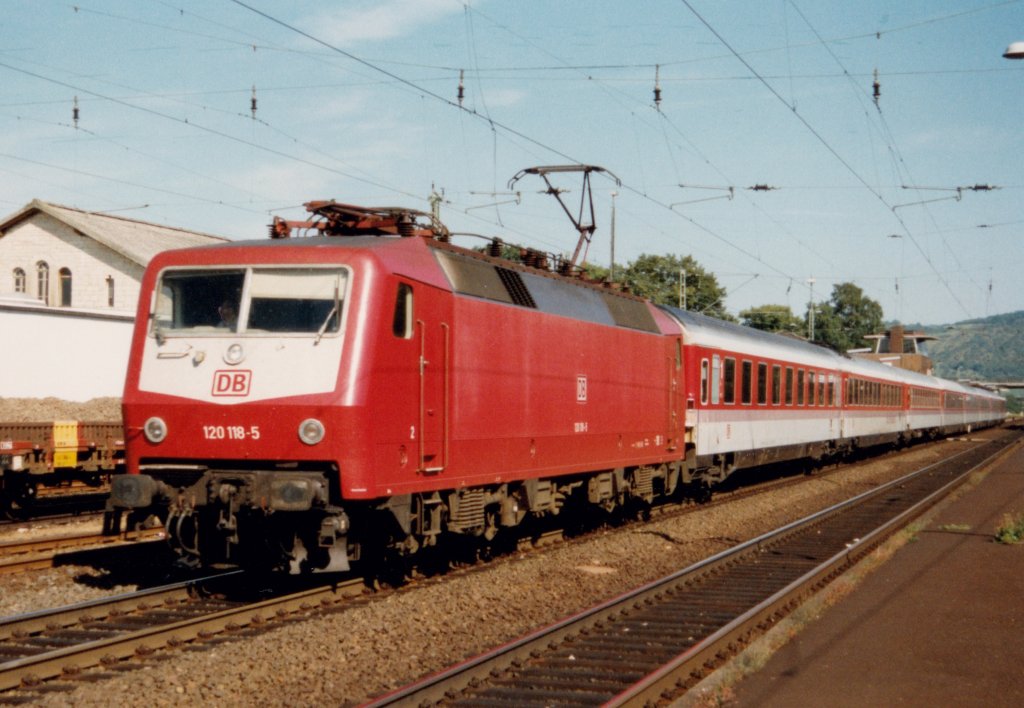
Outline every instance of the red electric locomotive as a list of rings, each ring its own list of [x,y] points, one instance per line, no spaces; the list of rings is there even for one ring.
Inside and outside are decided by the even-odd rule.
[[[159,512],[182,558],[211,563],[260,564],[293,571],[347,569],[349,560],[368,553],[409,553],[434,544],[443,533],[489,538],[526,518],[554,514],[570,501],[610,508],[631,499],[646,500],[676,489],[685,457],[681,331],[670,317],[643,299],[453,246],[406,212],[356,209],[333,203],[314,204],[322,229],[348,238],[320,237],[241,243],[163,253],[154,258],[145,275],[124,396],[128,472],[112,489],[112,508]]]
[[[330,236],[237,243],[162,253],[152,260],[143,281],[124,397],[127,472],[112,482],[111,508],[161,516],[183,562],[254,565],[292,572],[344,570],[355,559],[410,555],[453,535],[489,542],[502,530],[561,511],[646,505],[691,483],[717,482],[738,468],[784,459],[820,458],[862,446],[1001,420],[999,399],[987,392],[849,359],[808,344],[653,305],[643,299],[551,271],[543,262],[526,265],[452,246],[444,229],[421,213],[391,209],[367,210],[330,202],[307,204],[320,220],[305,224]],[[915,386],[923,406],[959,401],[956,412],[913,412]],[[283,237],[291,226],[279,222],[271,233]]]

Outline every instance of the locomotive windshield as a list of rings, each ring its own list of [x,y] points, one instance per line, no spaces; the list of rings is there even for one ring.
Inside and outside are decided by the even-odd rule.
[[[340,331],[342,310],[348,276],[346,270],[335,268],[239,268],[216,269],[169,269],[161,274],[151,319],[151,331],[155,336],[235,333],[253,335],[273,333],[316,336],[317,340]]]

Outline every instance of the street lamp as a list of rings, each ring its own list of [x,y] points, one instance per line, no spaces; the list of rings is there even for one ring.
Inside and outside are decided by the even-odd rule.
[[[1024,59],[1024,42],[1018,41],[1010,44],[1002,56],[1007,59]]]

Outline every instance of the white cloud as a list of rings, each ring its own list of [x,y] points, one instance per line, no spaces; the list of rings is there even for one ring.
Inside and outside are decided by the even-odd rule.
[[[488,89],[484,95],[484,101],[489,109],[515,106],[524,100],[527,94],[524,91],[516,89]]]
[[[317,36],[332,44],[341,45],[350,45],[360,41],[376,41],[410,35],[419,30],[421,26],[429,24],[449,15],[462,12],[463,4],[455,0],[386,0],[375,2],[371,1],[354,8],[349,4],[313,17],[305,24]]]

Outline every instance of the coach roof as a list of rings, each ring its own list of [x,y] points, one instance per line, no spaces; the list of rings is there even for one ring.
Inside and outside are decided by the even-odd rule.
[[[740,352],[749,355],[759,355],[767,358],[792,361],[808,365],[832,368],[841,368],[846,358],[828,349],[800,339],[759,330],[673,307],[661,307],[683,326],[686,344]]]

